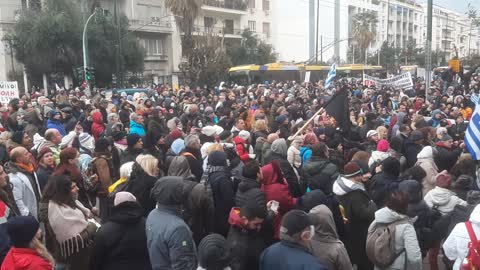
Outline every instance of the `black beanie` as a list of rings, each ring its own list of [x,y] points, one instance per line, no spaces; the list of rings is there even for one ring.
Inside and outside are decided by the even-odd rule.
[[[399,160],[393,157],[387,157],[382,163],[382,168],[383,172],[387,173],[395,177],[398,177],[400,173],[400,164]]]
[[[39,228],[39,223],[34,217],[30,216],[18,216],[10,219],[7,223],[7,231],[11,242],[13,246],[18,247],[24,247],[28,245],[32,240],[35,236]]]
[[[215,151],[211,153],[210,154],[208,157],[208,164],[214,166],[227,166],[227,157],[224,151]]]
[[[100,138],[95,144],[95,152],[104,152],[108,151],[108,147],[110,146],[110,143],[108,139],[104,138]]]
[[[137,134],[128,134],[127,137],[127,142],[128,148],[132,148],[137,142],[141,140],[141,136]]]
[[[217,234],[210,234],[203,238],[200,243],[198,247],[198,256],[199,264],[202,268],[209,269],[223,269],[229,266],[228,264],[229,260],[229,254],[227,242],[225,238],[221,235]]]
[[[24,136],[25,132],[23,131],[15,131],[12,135],[11,140],[16,143],[18,144],[22,144],[22,143]]]

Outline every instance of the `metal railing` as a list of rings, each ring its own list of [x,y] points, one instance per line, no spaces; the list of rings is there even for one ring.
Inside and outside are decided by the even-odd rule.
[[[247,10],[247,4],[245,1],[241,0],[227,0],[223,1],[217,0],[203,0],[204,5],[222,8],[229,9],[245,11]]]
[[[131,19],[129,20],[131,28],[132,27],[144,26],[147,27],[166,27],[168,28],[172,26],[171,22],[167,20],[157,20],[154,18],[150,19]]]
[[[194,29],[195,32],[202,33],[208,33],[220,35],[226,34],[224,35],[241,35],[243,31],[244,30],[226,27],[213,27],[199,26],[195,26]]]

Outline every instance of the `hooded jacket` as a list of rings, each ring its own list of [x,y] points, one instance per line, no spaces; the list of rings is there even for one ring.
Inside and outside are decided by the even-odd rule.
[[[288,184],[289,189],[290,193],[293,197],[299,197],[305,193],[301,188],[299,183],[298,178],[293,168],[290,164],[287,159],[287,145],[285,139],[278,139],[273,142],[271,146],[271,151],[264,158],[264,163],[265,165],[272,162],[274,160],[278,160],[282,171]]]
[[[103,132],[104,134],[105,130],[105,125],[103,121],[103,117],[101,112],[99,111],[98,111],[92,114],[92,121],[93,121],[91,129],[92,134],[96,142],[99,139]]]
[[[455,263],[452,270],[459,270],[463,259],[467,256],[468,252],[468,246],[470,239],[466,226],[464,222],[457,224],[452,231],[445,241],[443,245],[444,254],[451,260],[455,260]],[[473,229],[478,240],[480,233],[480,205],[477,205],[474,209],[470,216],[469,220],[472,224]]]
[[[130,123],[130,134],[137,134],[142,137],[146,135],[145,129],[143,125],[141,124],[136,123],[135,121],[131,120]]]
[[[65,128],[63,124],[60,120],[49,119],[47,122],[47,129],[57,129],[63,138],[67,133]]]
[[[395,227],[395,250],[396,254],[401,253],[389,267],[382,269],[393,270],[401,269],[404,270],[422,270],[422,258],[414,226],[410,222],[408,216],[396,212],[387,207],[385,207],[375,212],[375,220],[371,224],[369,229],[374,227],[378,223],[389,224],[401,220],[406,220],[406,223],[397,224]],[[375,266],[375,270],[379,270],[381,269]],[[402,250],[406,250],[403,253]]]
[[[331,194],[334,181],[339,177],[339,172],[337,167],[331,162],[327,159],[323,159],[317,156],[312,156],[306,163],[303,167],[304,179],[301,181],[305,181],[308,186],[314,181],[325,194]]]
[[[468,204],[463,200],[456,196],[454,192],[450,190],[443,188],[437,186],[426,194],[424,198],[425,201],[430,208],[436,207],[441,214],[445,215],[453,211],[454,207],[457,205],[461,205],[465,206]]]
[[[310,243],[310,248],[315,256],[318,258],[321,263],[329,269],[342,270],[351,270],[353,269],[346,249],[343,243],[339,239],[332,213],[328,207],[324,205],[319,205],[310,210],[310,213],[314,218],[316,222],[315,230],[315,234]]]
[[[363,184],[356,183],[344,177],[339,177],[333,186],[333,192],[338,196],[341,207],[343,207],[344,218],[347,220],[345,228],[346,232],[345,245],[350,256],[352,263],[359,265],[360,268],[370,269],[373,267],[367,257],[365,248],[368,229],[369,225],[374,219],[374,214],[377,208],[375,204],[370,198]]]
[[[279,234],[280,226],[283,215],[292,209],[296,205],[297,199],[292,197],[290,193],[289,194],[288,184],[281,173],[281,169],[279,167],[278,162],[273,162],[261,168],[263,176],[261,180],[262,184],[262,189],[265,193],[267,202],[273,200],[279,202],[278,214],[276,216],[274,222],[274,237],[279,240]]]
[[[135,202],[125,202],[113,208],[109,221],[102,225],[95,235],[95,240],[90,260],[91,270],[125,270],[129,269],[148,270],[152,269],[148,255],[147,242],[145,227],[145,220],[141,206]]]
[[[238,136],[237,136],[232,140],[234,141],[237,153],[241,160],[245,162],[249,160],[250,159],[249,154],[250,154],[249,150],[249,146],[248,142],[247,142]]]
[[[438,173],[438,169],[435,163],[433,156],[433,148],[430,146],[426,146],[418,153],[417,157],[417,161],[416,165],[420,166],[426,173],[426,176],[422,179],[423,191],[424,196],[426,194],[435,187],[435,180]]]
[[[258,203],[262,205],[266,205],[265,193],[261,189],[262,184],[256,179],[252,179],[241,176],[236,176],[235,181],[239,182],[237,191],[235,197],[235,207],[243,207],[248,200],[254,200]]]
[[[227,240],[229,252],[232,259],[231,264],[230,263],[232,270],[254,270],[259,269],[259,258],[261,254],[267,246],[264,237],[261,232],[249,230],[245,226],[240,216],[240,208],[232,208],[229,217],[228,221],[230,225],[230,229],[228,235]]]
[[[1,266],[1,270],[53,270],[53,265],[40,256],[35,250],[28,248],[18,248],[12,247],[5,258],[4,262]]]
[[[380,163],[391,155],[389,154],[391,153],[379,151],[373,151],[368,163],[368,166],[371,167],[375,162]]]
[[[228,232],[228,219],[230,211],[234,205],[235,199],[235,193],[233,181],[232,182],[230,171],[227,166],[211,166],[209,171],[208,178],[208,183],[210,184],[213,196],[214,208],[214,221],[215,219],[214,228],[214,232],[222,235],[226,236]]]

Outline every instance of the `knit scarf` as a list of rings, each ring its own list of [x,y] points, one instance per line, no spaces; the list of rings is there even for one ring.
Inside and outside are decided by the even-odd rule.
[[[88,222],[86,216],[89,210],[82,205],[79,201],[75,202],[77,207],[75,209],[67,205],[60,205],[52,201],[49,201],[48,208],[48,219],[57,240],[60,245],[61,255],[66,258],[75,253],[78,253],[82,249],[91,243],[85,243],[80,233],[86,229],[88,225]]]
[[[34,166],[31,164],[27,164],[15,162],[15,165],[31,174],[33,174],[34,170]]]

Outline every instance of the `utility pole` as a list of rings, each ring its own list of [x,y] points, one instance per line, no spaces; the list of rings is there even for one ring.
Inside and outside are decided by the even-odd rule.
[[[334,34],[335,48],[334,46],[335,62],[337,62],[340,58],[340,10],[340,0],[334,0]]]
[[[122,80],[120,72],[120,41],[121,43],[120,37],[121,36],[117,35],[116,58],[116,72],[117,84],[117,88],[121,88],[120,87],[122,84]],[[118,5],[118,0],[115,0],[114,3],[114,19],[117,30],[117,34],[119,34],[118,28],[119,30],[118,23],[119,25],[117,9]]]
[[[315,62],[317,65],[318,61],[319,41],[319,0],[317,0],[317,10],[316,27],[316,41],[315,58]]]
[[[320,61],[323,62],[323,37],[321,34],[320,39]]]
[[[315,52],[315,39],[314,41],[315,35],[315,0],[309,0],[309,59],[313,59],[316,53]]]
[[[427,101],[428,92],[430,88],[431,80],[431,72],[432,68],[431,64],[432,34],[432,16],[433,4],[433,0],[428,0],[427,9],[427,34],[426,47],[425,49],[426,53],[426,57],[425,61],[426,65],[426,71],[425,75],[426,91],[425,96]]]

